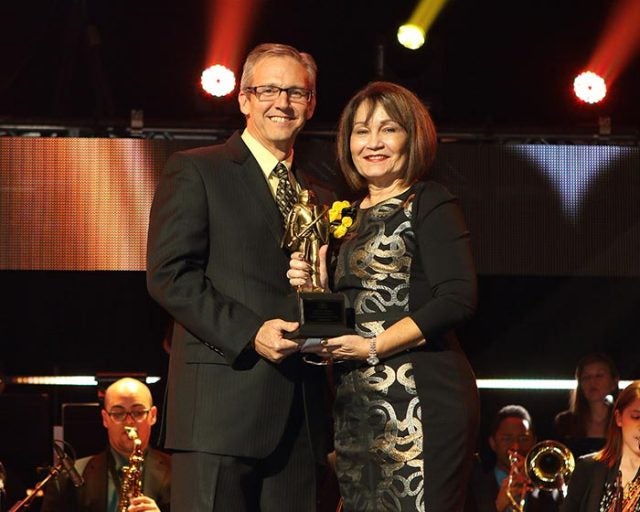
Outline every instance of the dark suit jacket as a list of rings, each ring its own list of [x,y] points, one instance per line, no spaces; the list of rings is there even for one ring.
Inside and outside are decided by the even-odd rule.
[[[157,189],[151,211],[148,244],[147,284],[150,294],[176,321],[172,342],[168,387],[166,447],[170,449],[207,452],[225,455],[261,458],[272,452],[283,434],[293,399],[295,385],[300,386],[304,394],[308,425],[311,430],[324,424],[325,408],[322,401],[323,370],[304,363],[297,354],[276,365],[261,358],[249,347],[260,326],[268,319],[287,317],[294,319],[289,301],[292,290],[286,278],[290,255],[280,247],[283,230],[283,221],[262,171],[239,134],[235,133],[225,144],[176,153],[168,161]],[[314,190],[320,204],[329,204],[334,194],[320,186],[301,169],[295,169],[296,177],[303,187]],[[325,445],[323,432],[312,432],[316,437],[314,444],[322,452]]]
[[[615,481],[616,476],[618,472],[618,466],[609,469],[604,463],[594,460],[594,455],[590,454],[578,458],[575,469],[568,486],[568,492],[560,512],[598,512],[601,499],[604,493],[606,483]]]
[[[78,488],[74,487],[64,472],[47,485],[41,512],[105,512],[107,507],[107,490],[110,449],[90,457],[81,473],[85,484]],[[149,449],[145,455],[142,490],[145,495],[154,499],[159,508],[164,512],[168,512],[170,508],[170,490],[171,468],[170,456],[157,450]],[[81,459],[76,464],[80,467],[86,462]]]
[[[567,410],[558,413],[554,419],[554,426],[557,439],[567,446],[576,458],[583,455],[595,452],[603,448],[606,440],[605,438],[586,437],[586,433],[585,426],[574,412]]]
[[[469,486],[467,494],[467,503],[465,507],[465,512],[496,512],[495,500],[499,490],[497,482],[493,472],[493,468],[483,467],[482,461],[476,456],[474,463],[469,482]]]

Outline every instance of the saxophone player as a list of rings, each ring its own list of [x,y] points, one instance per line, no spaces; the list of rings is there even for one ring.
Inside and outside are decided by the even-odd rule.
[[[170,457],[166,454],[148,446],[152,428],[157,419],[157,409],[153,404],[150,389],[139,380],[131,378],[123,378],[110,385],[105,392],[104,407],[101,412],[103,425],[106,429],[109,445],[102,453],[76,460],[75,468],[85,481],[83,486],[75,488],[65,475],[61,475],[47,486],[41,512],[111,512],[119,510],[120,489],[122,484],[120,475],[122,467],[127,467],[134,452],[134,442],[129,433],[131,428],[135,429],[143,457],[141,487],[142,494],[130,498],[128,512],[169,511],[170,497],[170,476],[171,472]]]

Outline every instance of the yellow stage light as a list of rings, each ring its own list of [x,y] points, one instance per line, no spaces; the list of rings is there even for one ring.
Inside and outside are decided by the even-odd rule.
[[[397,34],[398,41],[407,48],[414,50],[419,48],[425,43],[426,34],[430,29],[441,11],[446,4],[448,0],[419,0],[407,22],[399,27]]]
[[[420,48],[425,43],[425,31],[421,27],[411,24],[406,24],[399,27],[397,34],[398,41],[406,48],[414,50]]]

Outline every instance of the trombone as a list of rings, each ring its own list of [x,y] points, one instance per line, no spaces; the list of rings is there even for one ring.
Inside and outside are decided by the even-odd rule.
[[[568,482],[575,468],[575,460],[571,451],[562,443],[552,440],[546,440],[535,444],[528,453],[524,462],[524,470],[533,487],[548,491],[559,490],[565,497]],[[518,456],[514,453],[509,453],[510,468],[508,479],[507,495],[513,508],[518,512],[523,512],[528,488],[524,485],[518,496],[514,496],[511,487],[516,475],[519,471],[518,464]]]

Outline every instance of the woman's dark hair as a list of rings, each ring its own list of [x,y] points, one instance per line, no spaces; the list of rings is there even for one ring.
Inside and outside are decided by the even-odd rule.
[[[337,149],[339,165],[349,186],[357,192],[366,189],[366,180],[358,173],[351,156],[350,141],[357,109],[364,103],[368,109],[366,121],[370,120],[377,106],[382,106],[391,119],[399,124],[407,133],[407,143],[406,147],[407,159],[406,167],[403,171],[403,180],[408,186],[425,175],[432,164],[436,154],[437,140],[436,130],[428,110],[416,95],[402,86],[389,82],[378,81],[370,83],[349,100],[341,115],[337,135]]]
[[[521,405],[511,404],[502,407],[496,414],[490,426],[490,436],[494,437],[502,422],[507,418],[518,418],[527,422],[528,426],[530,432],[534,433],[534,428],[531,416],[527,409]]]
[[[621,391],[614,405],[609,423],[606,443],[602,450],[596,453],[595,458],[611,468],[615,465],[621,456],[622,444],[622,429],[617,424],[616,419],[616,415],[621,416],[626,408],[638,399],[640,399],[640,380],[636,380],[629,384],[625,389]]]

